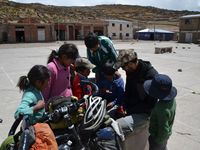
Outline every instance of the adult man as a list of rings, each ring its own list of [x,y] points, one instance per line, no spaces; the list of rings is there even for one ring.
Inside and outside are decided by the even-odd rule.
[[[99,76],[101,71],[102,67],[107,66],[113,66],[117,59],[117,54],[112,42],[110,39],[104,36],[97,36],[97,35],[93,33],[89,33],[85,38],[84,41],[87,48],[87,56],[91,63],[95,65],[96,66],[93,70],[93,72],[95,72],[97,76]]]
[[[124,103],[125,109],[127,113],[127,117],[121,118],[117,120],[125,133],[131,131],[136,127],[142,124],[148,120],[150,114],[152,109],[157,101],[157,99],[150,96],[146,94],[143,87],[143,83],[147,80],[149,80],[153,78],[157,73],[157,72],[153,67],[149,61],[145,61],[137,58],[137,53],[132,50],[121,50],[117,59],[117,62],[114,67],[117,68],[122,67],[122,69],[126,71],[126,81],[125,92]]]

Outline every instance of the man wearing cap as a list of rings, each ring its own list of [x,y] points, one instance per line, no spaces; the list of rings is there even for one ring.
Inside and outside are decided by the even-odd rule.
[[[157,99],[150,96],[146,94],[143,87],[143,83],[147,80],[153,79],[153,78],[157,73],[157,72],[154,68],[149,61],[145,61],[137,58],[137,53],[132,50],[121,50],[117,59],[117,61],[114,67],[117,68],[121,67],[125,72],[126,70],[126,79],[125,92],[124,103],[125,109],[127,113],[127,117],[121,118],[117,120],[125,133],[128,132],[133,131],[135,127],[139,126],[148,121],[151,111],[157,101]]]
[[[172,86],[172,81],[169,76],[162,74],[158,74],[151,80],[149,80],[145,81],[144,86],[145,92],[149,95],[158,99],[160,100],[156,103],[156,104],[151,113],[150,119],[149,134],[150,132],[149,141],[149,150],[166,150],[167,148],[167,142],[169,138],[172,133],[172,126],[174,121],[176,108],[176,103],[175,98],[177,94],[177,92],[176,88]]]
[[[79,99],[80,99],[85,95],[91,95],[92,93],[92,87],[84,82],[80,82],[84,80],[88,81],[88,77],[90,73],[90,69],[94,68],[94,65],[90,63],[90,61],[86,58],[82,57],[75,59],[75,68],[76,74],[73,81],[72,91],[74,96],[75,96]]]

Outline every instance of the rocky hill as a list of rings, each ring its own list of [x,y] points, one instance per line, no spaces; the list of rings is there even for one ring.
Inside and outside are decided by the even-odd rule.
[[[70,7],[46,5],[41,4],[37,3],[26,4],[9,1],[5,1],[1,0],[0,3],[0,23],[6,23],[19,22],[24,19],[28,18],[37,21],[41,23],[66,22],[74,22],[80,21],[86,19],[92,20],[97,19],[117,19],[131,21],[138,26],[142,26],[147,27],[154,25],[159,26],[178,27],[179,19],[180,16],[200,13],[200,12],[188,11],[178,11],[163,9],[152,7],[146,7],[130,5],[101,5],[86,7]]]

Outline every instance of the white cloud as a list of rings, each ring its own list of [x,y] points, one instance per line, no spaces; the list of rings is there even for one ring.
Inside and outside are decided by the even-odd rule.
[[[85,1],[81,0],[13,0],[13,1],[26,3],[37,2],[50,5],[67,6],[90,6],[104,4],[120,4],[137,5],[148,6],[152,6],[160,8],[178,10],[189,10],[200,11],[200,0],[89,0]]]

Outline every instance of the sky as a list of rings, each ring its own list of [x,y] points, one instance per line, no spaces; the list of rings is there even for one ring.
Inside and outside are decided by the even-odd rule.
[[[12,0],[12,1],[24,3],[40,3],[49,5],[64,6],[91,6],[105,4],[120,4],[135,5],[146,6],[150,6],[167,9],[176,10],[185,10],[196,11],[200,11],[200,0],[84,0],[86,1],[80,0]]]

